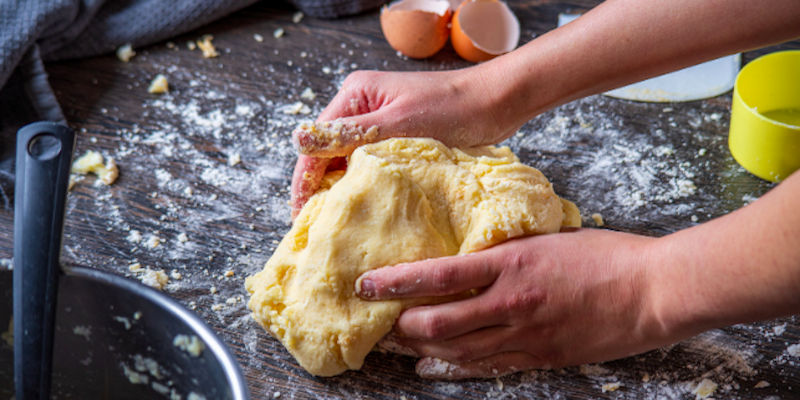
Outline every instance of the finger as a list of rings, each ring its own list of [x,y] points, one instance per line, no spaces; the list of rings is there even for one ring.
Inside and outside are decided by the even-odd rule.
[[[303,155],[299,155],[294,171],[292,179],[291,194],[291,202],[292,220],[294,220],[308,200],[319,187],[327,167],[330,162],[330,159],[311,157]]]
[[[429,306],[420,306],[411,308],[402,313],[395,324],[394,330],[398,335],[430,341],[440,341],[454,338],[477,330],[502,324],[506,316],[502,313],[496,311],[497,307],[493,307],[493,302],[486,299],[487,295],[483,294],[466,299]]]
[[[448,362],[440,359],[427,357],[420,360],[416,365],[416,372],[420,377],[428,379],[456,380],[474,378],[498,377],[530,369],[550,369],[536,357],[522,352],[509,352],[499,354],[482,359],[460,364]]]
[[[472,289],[486,287],[493,283],[500,273],[495,267],[495,251],[489,249],[480,252],[457,256],[439,258],[377,269],[364,273],[355,282],[355,293],[363,299],[372,300],[385,300],[389,299],[452,295]]]
[[[301,154],[324,158],[340,157],[348,155],[359,146],[381,140],[378,125],[364,125],[364,118],[352,117],[330,121],[300,124],[292,133],[293,139]]]
[[[396,353],[420,357],[432,357],[456,363],[464,363],[511,351],[518,350],[517,341],[513,340],[511,328],[505,326],[493,326],[465,334],[451,339],[439,341],[427,341],[390,334],[384,338],[382,348]]]

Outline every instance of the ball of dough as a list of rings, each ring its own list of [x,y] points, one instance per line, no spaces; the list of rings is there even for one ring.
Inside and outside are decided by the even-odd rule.
[[[357,148],[351,156],[347,172],[338,171],[327,174],[322,187],[309,201],[262,271],[247,279],[245,285],[251,297],[248,305],[256,321],[281,342],[307,371],[317,376],[333,376],[349,369],[358,370],[376,343],[390,330],[402,310],[416,305],[442,302],[441,298],[365,301],[355,296],[354,283],[361,274],[369,270],[396,264],[478,251],[515,237],[558,232],[562,225],[580,226],[580,214],[574,204],[558,197],[542,173],[521,163],[508,148],[485,147],[466,149],[450,149],[434,139],[391,139]]]

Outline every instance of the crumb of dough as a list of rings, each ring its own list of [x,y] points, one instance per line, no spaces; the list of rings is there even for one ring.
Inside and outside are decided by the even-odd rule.
[[[621,387],[621,383],[619,382],[613,382],[611,383],[607,383],[603,385],[602,385],[601,389],[603,393],[616,391],[617,390]]]
[[[116,55],[118,59],[124,62],[130,62],[128,61],[137,54],[132,48],[132,44],[128,43],[119,47],[116,51]]]
[[[283,28],[277,28],[273,33],[273,37],[277,39],[283,36],[285,31],[284,30]]]
[[[253,37],[257,42],[263,42],[264,40],[263,36],[262,36],[259,34],[254,34]]]
[[[278,108],[276,111],[289,115],[296,115],[298,114],[307,115],[311,113],[311,109],[308,106],[301,102],[294,102],[296,103],[286,105]]]
[[[190,392],[188,396],[187,395],[187,400],[206,400],[205,396],[198,394],[194,392]]]
[[[7,346],[14,347],[14,322],[13,317],[10,318],[8,330],[0,335],[0,339],[1,339],[6,342]]]
[[[195,335],[191,335],[177,334],[173,340],[173,346],[177,347],[182,350],[186,352],[193,357],[197,357],[201,356],[205,348],[205,344]]]
[[[691,222],[698,222],[699,218],[695,215],[692,215],[690,218]]]
[[[753,387],[758,389],[762,388],[765,388],[771,386],[769,382],[765,381],[761,380],[763,381],[760,381]]]
[[[170,42],[172,41],[168,42],[167,41],[166,46],[167,48],[172,49],[176,47],[174,42]]]
[[[651,376],[647,373],[645,373],[642,378],[642,382],[646,383],[650,382],[651,378]]]
[[[72,165],[71,172],[76,174],[85,175],[89,173],[93,173],[101,179],[105,185],[112,185],[118,176],[119,171],[114,159],[109,157],[105,163],[103,163],[103,156],[98,152],[88,150],[84,155],[74,161]]]
[[[155,249],[159,244],[165,241],[166,240],[158,236],[154,234],[150,236],[149,236],[147,240],[144,245],[151,249]]]
[[[224,273],[225,278],[226,277],[230,277],[234,276],[235,272],[233,270],[229,270]]]
[[[155,391],[165,396],[170,394],[170,388],[158,382],[154,381],[153,381],[151,385],[154,391]]]
[[[181,243],[185,243],[189,241],[189,239],[186,233],[181,233],[177,236],[177,240]]]
[[[224,304],[216,304],[211,306],[211,310],[217,312],[215,311],[220,311],[224,309],[225,308]]]
[[[212,43],[213,35],[202,35],[201,39],[197,40],[197,46],[201,49],[203,58],[214,58],[220,56],[216,49]]]
[[[195,50],[196,48],[195,42],[189,41],[187,43],[187,49],[191,51]]]
[[[214,286],[212,286],[209,290],[211,294],[216,294],[218,291],[218,289]]]
[[[789,323],[784,323],[784,324],[773,327],[773,333],[777,336],[779,336],[783,334],[786,330],[787,324]]]
[[[800,344],[794,344],[787,347],[787,353],[795,357],[800,357]]]
[[[87,341],[91,341],[90,334],[91,336],[91,326],[76,326],[72,328],[75,335],[83,336]]]
[[[145,374],[139,373],[131,369],[126,365],[124,363],[120,363],[123,368],[124,374],[128,379],[131,384],[145,384],[145,385],[149,383],[149,377]]]
[[[718,385],[712,381],[708,379],[704,379],[698,383],[696,387],[691,392],[696,395],[696,399],[705,399],[712,395],[717,389]]]
[[[281,392],[277,391],[273,393],[272,397],[275,399],[280,398],[281,396]]]
[[[302,98],[310,101],[315,99],[316,95],[314,91],[309,87],[306,87],[300,96]]]
[[[132,243],[140,243],[143,239],[142,235],[141,234],[138,230],[131,230],[126,238],[126,240]]]
[[[293,23],[297,24],[298,23],[303,19],[304,15],[305,14],[301,11],[297,11],[297,12],[293,14],[292,19]]]
[[[602,215],[598,213],[595,213],[591,215],[591,217],[594,221],[596,223],[597,227],[603,227],[604,225],[604,221]]]
[[[181,280],[182,278],[182,274],[176,270],[173,270],[170,275],[171,278],[177,280]]]
[[[143,314],[139,311],[136,311],[133,315],[134,320],[140,320],[142,315]]]
[[[169,278],[163,270],[153,270],[148,267],[142,270],[140,263],[137,263],[129,267],[129,271],[139,274],[138,279],[144,284],[158,290],[163,290],[167,285]],[[134,318],[137,319],[136,314],[134,314]]]
[[[157,74],[155,78],[151,82],[150,86],[148,88],[148,92],[152,94],[161,94],[169,92],[169,86],[167,78],[162,74]]]
[[[169,400],[182,400],[182,396],[173,388],[174,389],[171,389],[169,396]]]
[[[128,330],[131,328],[131,324],[129,319],[127,317],[121,316],[114,316],[113,318],[114,320],[123,324],[126,330]]]
[[[237,153],[233,153],[235,154],[230,155],[228,159],[228,165],[232,167],[240,163],[241,163],[241,156]]]

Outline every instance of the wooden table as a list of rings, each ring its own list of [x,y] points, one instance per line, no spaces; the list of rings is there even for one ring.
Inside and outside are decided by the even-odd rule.
[[[70,194],[63,261],[129,276],[128,265],[136,261],[151,268],[180,271],[182,280],[172,279],[167,293],[194,310],[217,331],[239,359],[255,399],[279,398],[414,399],[469,398],[690,399],[693,386],[706,377],[719,385],[715,399],[800,399],[800,379],[795,372],[800,360],[787,354],[787,346],[800,342],[800,325],[795,317],[716,330],[673,346],[598,366],[520,373],[500,379],[440,382],[417,379],[412,358],[378,353],[369,356],[362,370],[333,378],[316,378],[304,372],[281,346],[249,318],[243,279],[261,268],[289,227],[288,189],[295,156],[288,134],[299,121],[314,118],[334,95],[346,75],[354,69],[401,70],[439,70],[466,67],[449,45],[432,59],[416,61],[397,56],[380,32],[377,12],[333,21],[308,18],[293,24],[291,10],[263,2],[192,33],[142,49],[128,64],[109,56],[47,65],[51,82],[72,126],[79,130],[78,152],[93,149],[115,158],[122,173],[112,186],[97,185],[93,176],[79,182]],[[731,96],[727,94],[709,100],[677,104],[646,104],[595,96],[566,105],[537,117],[507,142],[525,162],[542,170],[553,182],[557,193],[578,203],[587,226],[594,226],[590,214],[601,213],[610,229],[660,236],[721,216],[751,202],[774,186],[747,173],[733,160],[726,146]],[[522,44],[555,27],[558,12],[586,12],[596,1],[563,2],[528,1],[511,4],[522,23]],[[12,257],[12,210],[1,210],[0,215],[0,258]],[[185,45],[204,34],[213,34],[220,57],[206,60]],[[166,95],[147,94],[147,85],[158,72],[168,76],[171,91]],[[164,239],[155,249],[126,240],[133,230]],[[299,100],[312,107],[311,115],[286,115],[278,109]],[[744,54],[744,62],[777,49],[800,48],[798,41]],[[299,99],[306,86],[318,94],[313,101]],[[602,384],[620,381],[620,390],[603,393]],[[227,165],[234,154],[241,156],[241,164]],[[272,37],[277,27],[286,30],[283,38]],[[190,239],[182,244],[177,238],[182,232]],[[754,388],[762,380],[770,386]],[[786,325],[780,336],[774,329]]]

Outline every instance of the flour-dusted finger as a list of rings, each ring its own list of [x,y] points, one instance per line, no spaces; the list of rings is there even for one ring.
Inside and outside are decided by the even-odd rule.
[[[450,339],[481,329],[496,326],[503,323],[505,317],[502,313],[494,312],[494,308],[487,300],[483,294],[466,299],[428,306],[421,306],[410,308],[402,313],[395,324],[394,330],[398,335],[428,341],[440,341]]]
[[[292,219],[294,220],[308,200],[319,187],[331,159],[311,157],[299,154],[292,178],[291,195],[291,207]]]
[[[383,348],[396,353],[420,357],[433,357],[456,363],[463,363],[485,358],[502,353],[520,350],[519,341],[515,340],[513,328],[506,326],[493,326],[488,328],[480,329],[451,339],[439,341],[429,341],[399,336],[395,334],[388,335],[379,345]]]
[[[490,249],[484,251],[465,255],[439,258],[378,269],[362,274],[356,282],[355,289],[357,294],[364,299],[377,300],[451,295],[488,286],[498,277],[499,270],[493,266],[496,256],[495,251]]]
[[[416,372],[420,377],[428,379],[451,380],[457,380],[475,378],[499,377],[521,371],[533,369],[549,369],[549,367],[530,354],[519,352],[510,352],[496,355],[479,360],[459,364],[446,361],[436,358],[427,357],[420,360],[416,365]]]

